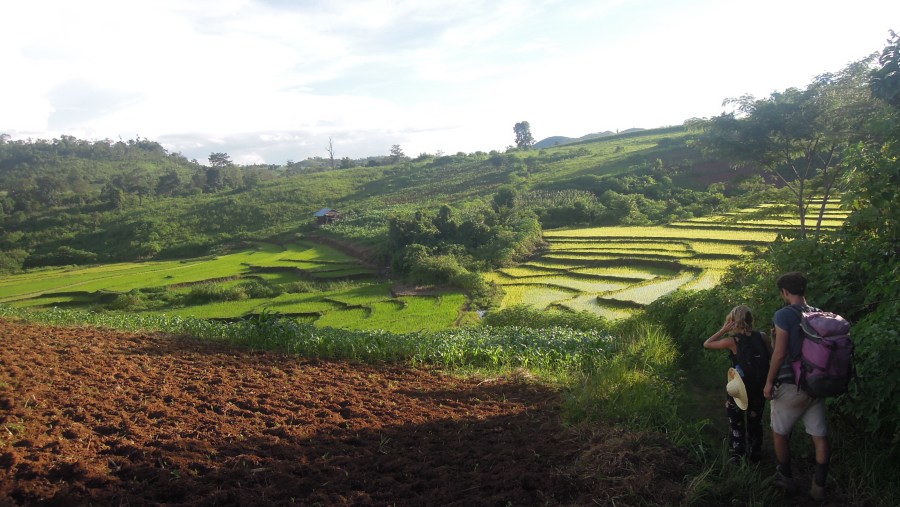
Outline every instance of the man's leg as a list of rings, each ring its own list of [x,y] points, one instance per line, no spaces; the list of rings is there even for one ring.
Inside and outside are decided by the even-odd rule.
[[[776,459],[779,466],[786,465],[788,472],[790,469],[790,463],[791,459],[790,454],[790,435],[783,435],[773,432],[773,440]],[[790,476],[790,472],[786,475]]]
[[[791,491],[795,490],[796,486],[793,480],[791,467],[790,446],[790,434],[784,435],[773,432],[773,441],[777,464],[775,479],[775,483],[786,490]]]

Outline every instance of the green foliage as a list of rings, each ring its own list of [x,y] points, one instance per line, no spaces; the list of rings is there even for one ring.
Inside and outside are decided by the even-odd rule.
[[[483,319],[483,324],[488,326],[501,327],[517,326],[540,329],[540,328],[563,327],[584,331],[609,329],[609,322],[602,317],[587,311],[577,312],[570,312],[554,310],[545,311],[525,305],[517,305],[495,311],[488,312]]]
[[[16,273],[22,269],[25,260],[28,255],[28,252],[20,248],[15,248],[8,250],[0,250],[0,274]]]
[[[186,304],[196,305],[219,301],[236,301],[246,299],[248,295],[242,286],[233,286],[229,287],[221,284],[213,283],[203,283],[192,287],[185,299]]]
[[[634,320],[622,322],[613,332],[617,338],[610,343],[606,354],[599,358],[595,368],[571,394],[567,405],[573,421],[599,419],[619,421],[633,428],[666,432],[674,442],[682,444],[693,439],[699,427],[690,422],[691,416],[679,412],[681,391],[676,387],[680,373],[677,362],[678,351],[661,327]]]
[[[163,315],[115,314],[55,309],[45,311],[32,311],[0,305],[0,318],[21,318],[58,326],[86,325],[132,331],[159,331],[180,335],[186,335],[261,348],[279,350],[308,357],[370,361],[404,361],[414,365],[427,364],[447,368],[487,368],[498,370],[525,368],[538,373],[551,374],[575,374],[595,371],[613,342],[612,337],[597,330],[579,331],[567,328],[534,329],[517,327],[472,327],[426,333],[395,334],[383,331],[355,331],[332,328],[323,328],[282,317],[276,311],[265,311],[248,320],[232,323]]]

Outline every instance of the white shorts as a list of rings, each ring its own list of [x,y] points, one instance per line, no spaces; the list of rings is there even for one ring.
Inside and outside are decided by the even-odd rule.
[[[793,384],[782,384],[776,388],[770,404],[770,419],[773,432],[783,436],[789,435],[797,421],[802,419],[807,433],[812,436],[822,437],[827,436],[827,428],[825,404],[825,400],[810,397],[807,393]]]

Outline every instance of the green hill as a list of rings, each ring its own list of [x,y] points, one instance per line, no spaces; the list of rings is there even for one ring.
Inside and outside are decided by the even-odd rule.
[[[724,165],[706,160],[687,144],[692,136],[682,127],[628,133],[539,150],[425,156],[379,165],[373,164],[333,170],[307,169],[298,163],[290,166],[237,166],[207,167],[168,152],[150,141],[89,142],[68,138],[50,141],[8,142],[0,145],[0,179],[5,190],[0,194],[0,246],[3,269],[102,262],[162,259],[209,254],[248,241],[313,230],[312,214],[322,207],[338,208],[357,223],[384,229],[389,215],[421,209],[436,209],[443,204],[471,210],[487,202],[502,188],[512,189],[523,204],[533,207],[546,225],[557,226],[571,203],[583,201],[582,211],[605,208],[608,212],[572,219],[590,226],[619,222],[609,208],[637,206],[650,224],[708,214],[720,203],[697,204],[711,182],[724,182],[728,188],[738,183]],[[328,233],[352,241],[366,240],[364,233],[335,230]],[[651,192],[668,204],[647,204]],[[614,203],[621,195],[632,196],[631,203]],[[674,210],[675,214],[654,212],[658,208]]]

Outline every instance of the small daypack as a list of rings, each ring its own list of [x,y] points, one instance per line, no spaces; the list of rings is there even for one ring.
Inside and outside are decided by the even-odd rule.
[[[836,396],[847,392],[853,372],[853,354],[854,346],[850,336],[850,323],[839,315],[809,307],[802,309],[792,305],[791,308],[801,316],[799,332],[802,340],[799,355],[792,360],[791,364],[796,384],[813,397],[820,398]]]
[[[768,348],[764,342],[762,336],[759,332],[754,331],[749,335],[739,336],[736,342],[737,352],[735,361],[740,367],[744,383],[747,385],[748,390],[754,390],[761,394],[765,385],[770,363],[770,359],[771,355]]]

